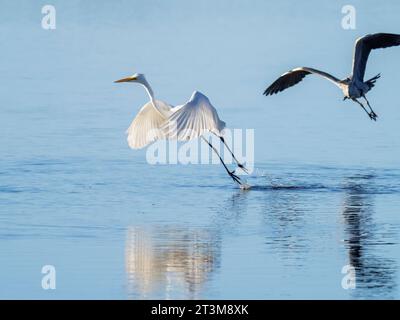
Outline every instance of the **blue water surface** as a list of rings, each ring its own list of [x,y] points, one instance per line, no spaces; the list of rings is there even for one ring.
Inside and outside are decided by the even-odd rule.
[[[366,74],[371,77],[380,72],[382,77],[368,97],[380,119],[375,123],[369,120],[360,108],[352,102],[343,102],[341,92],[328,82],[310,77],[297,86],[277,96],[265,98],[261,93],[277,76],[294,67],[304,65],[323,69],[341,78],[350,74],[353,42],[357,37],[370,32],[398,32],[398,1],[386,1],[378,6],[372,1],[353,1],[357,14],[356,30],[344,30],[341,26],[343,2],[311,1],[305,3],[285,1],[54,1],[58,25],[54,31],[41,29],[43,1],[2,1],[0,36],[2,45],[0,65],[0,298],[7,299],[196,299],[367,299],[400,298],[399,279],[400,250],[400,141],[399,137],[400,107],[395,93],[400,81],[399,47],[371,53]],[[116,85],[112,81],[136,72],[145,73],[157,97],[174,105],[184,103],[196,89],[208,96],[230,128],[255,129],[255,172],[246,178],[252,189],[244,191],[235,186],[220,165],[151,165],[146,162],[146,151],[128,149],[124,132],[139,109],[148,99],[143,89],[133,85]],[[44,290],[41,285],[43,265],[53,265],[56,270],[56,290]],[[356,289],[343,288],[342,268],[347,265],[355,267]]]

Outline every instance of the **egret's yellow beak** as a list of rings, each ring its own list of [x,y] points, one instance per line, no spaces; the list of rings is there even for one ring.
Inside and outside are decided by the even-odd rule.
[[[137,77],[130,76],[130,77],[123,78],[115,81],[113,82],[115,83],[128,82],[133,81],[137,79]]]

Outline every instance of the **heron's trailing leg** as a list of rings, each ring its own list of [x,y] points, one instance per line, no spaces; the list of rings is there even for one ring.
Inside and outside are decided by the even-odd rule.
[[[213,132],[212,133],[216,136],[220,138],[220,139],[228,150],[237,164],[239,168],[240,168],[248,174],[248,170],[244,165],[239,162],[229,147],[225,141],[225,139],[221,136],[218,135]]]
[[[376,113],[375,113],[370,105],[368,100],[367,99],[365,95],[363,95],[363,97],[365,100],[371,112],[370,115],[372,115],[374,121],[375,119],[375,122],[377,117],[378,117]]]
[[[237,175],[234,174],[234,171],[231,172],[226,165],[216,149],[208,140],[203,137],[202,138],[210,147],[216,153],[224,167],[227,172],[232,179],[240,185],[242,185],[242,183],[240,179]]]
[[[376,117],[373,116],[372,111],[371,113],[367,111],[362,103],[355,98],[352,98],[353,101],[358,103],[368,115],[372,121],[373,120],[376,121]]]

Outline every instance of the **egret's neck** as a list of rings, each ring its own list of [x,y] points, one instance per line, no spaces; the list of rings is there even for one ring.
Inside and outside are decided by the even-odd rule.
[[[154,102],[155,100],[153,91],[150,85],[147,81],[148,80],[144,80],[142,84],[144,87],[147,93],[148,94],[151,101],[154,105]]]
[[[147,81],[148,80],[144,80],[141,84],[143,85],[146,91],[150,98],[152,104],[155,109],[162,117],[166,117],[166,116],[158,106],[155,100],[153,91],[150,85]]]

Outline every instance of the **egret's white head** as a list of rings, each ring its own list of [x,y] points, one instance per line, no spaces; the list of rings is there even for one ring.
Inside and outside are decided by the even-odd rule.
[[[129,82],[138,83],[144,85],[148,84],[145,78],[144,74],[136,73],[131,76],[114,81],[114,83]]]

